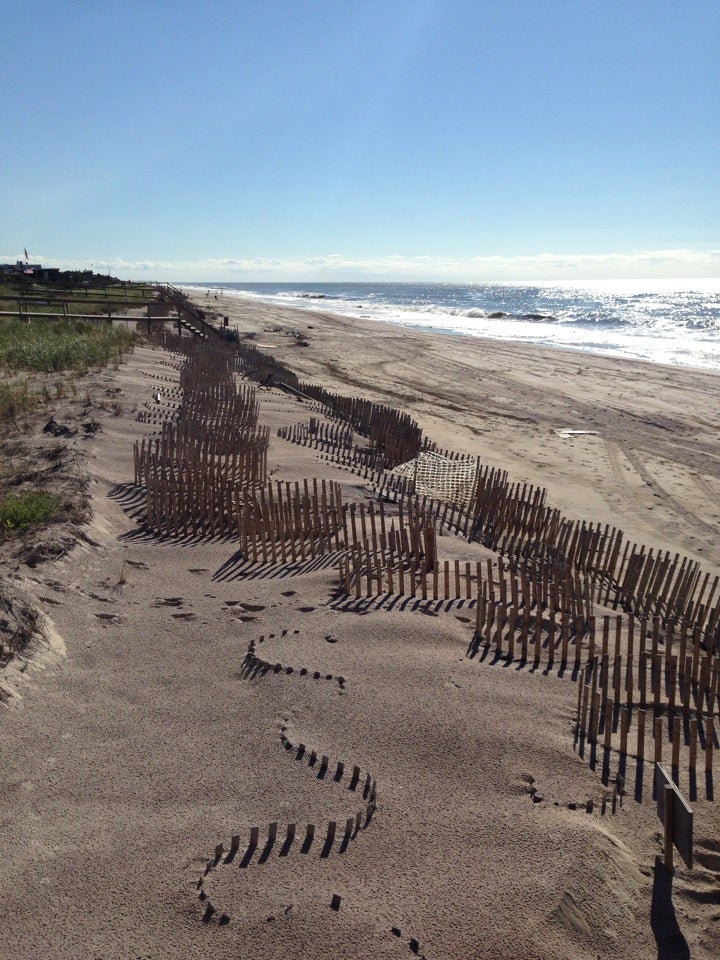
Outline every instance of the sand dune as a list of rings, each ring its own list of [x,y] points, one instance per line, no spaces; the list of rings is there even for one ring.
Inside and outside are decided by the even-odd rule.
[[[145,345],[115,374],[125,410],[89,442],[94,515],[87,532],[98,546],[82,542],[63,560],[19,573],[18,585],[37,599],[66,645],[67,657],[33,673],[2,714],[2,958],[319,957],[458,958],[716,957],[720,946],[720,815],[701,788],[695,806],[696,868],[667,877],[655,859],[663,850],[651,790],[651,762],[641,771],[642,803],[629,790],[612,814],[611,793],[575,736],[578,685],[571,671],[480,652],[469,656],[476,623],[475,601],[344,596],[336,558],[249,565],[231,538],[162,538],[142,529],[143,496],[133,485],[133,443],[158,428],[136,416],[157,406],[152,396],[177,384],[182,357]],[[436,335],[224,299],[214,303],[244,335],[312,382],[402,408],[442,447],[470,453],[548,491],[548,500],[569,516],[619,525],[631,539],[695,558],[714,576],[720,567],[720,549],[713,535],[720,507],[720,442],[713,423],[719,375]],[[277,429],[320,415],[281,390],[257,388],[261,424],[270,427],[268,465],[273,481],[336,480],[346,503],[370,505],[374,494],[364,479],[316,451],[278,438]],[[444,529],[437,543],[443,557],[475,562],[491,552]]]

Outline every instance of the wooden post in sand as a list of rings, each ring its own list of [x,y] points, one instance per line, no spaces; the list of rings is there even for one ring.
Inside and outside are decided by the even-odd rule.
[[[672,773],[673,779],[677,784],[679,780],[679,763],[680,743],[681,725],[682,721],[680,716],[675,716],[672,725]],[[670,725],[671,719],[668,715],[668,722]]]
[[[488,605],[485,620],[485,633],[484,644],[487,649],[491,648],[492,643],[493,627],[496,614],[496,607],[494,603]]]
[[[580,728],[583,735],[587,732],[588,726],[588,708],[590,688],[588,681],[588,674],[586,670],[582,675],[582,680],[579,681],[582,688],[581,719]]]
[[[496,654],[499,658],[502,654],[502,632],[506,616],[506,611],[503,605],[499,605],[496,607],[495,618],[495,625],[496,629],[495,640],[495,646]]]
[[[668,686],[668,697],[667,708],[669,714],[674,714],[675,710],[675,705],[677,681],[677,656],[672,656],[665,659],[666,678]]]
[[[646,711],[641,709],[637,713],[637,743],[636,754],[637,758],[640,763],[644,760],[645,740],[645,731]]]
[[[577,696],[576,719],[576,733],[579,735],[581,731],[582,705],[583,687],[582,679],[578,679],[577,686]]]
[[[652,656],[652,664],[651,683],[653,695],[653,707],[656,715],[660,707],[661,685],[661,656],[657,653]]]
[[[554,610],[550,612],[548,634],[548,670],[552,669],[554,663],[555,641],[555,629],[556,625],[555,618],[555,613]]]
[[[699,709],[699,713],[702,713],[703,707],[710,689],[711,668],[710,659],[707,654],[703,654],[700,665],[698,692]],[[712,711],[712,707],[709,709]]]
[[[646,704],[647,686],[647,655],[645,651],[641,649],[639,656],[638,672],[639,692],[639,699],[642,704]]]
[[[698,725],[697,720],[694,718],[690,720],[690,741],[688,767],[691,780],[696,776],[697,751]]]
[[[521,659],[523,663],[526,663],[528,658],[528,639],[529,629],[528,606],[526,602],[523,612],[521,627]]]
[[[621,741],[620,746],[620,752],[621,756],[627,756],[627,744],[629,724],[629,710],[625,707],[621,707],[620,712]]]
[[[697,626],[693,632],[693,643],[692,666],[692,680],[693,684],[697,684],[698,680],[698,668],[700,656],[701,631]]]
[[[509,661],[512,662],[514,658],[515,640],[515,634],[517,615],[517,610],[512,606],[508,612],[508,651],[507,656]]]
[[[682,711],[685,716],[690,715],[690,700],[692,688],[692,656],[686,656],[685,661],[683,679]]]
[[[360,561],[358,553],[354,552],[353,556],[355,587],[355,598],[360,600],[362,592],[362,582]]]
[[[621,697],[621,688],[622,666],[622,658],[618,655],[615,659],[613,673],[613,691],[615,702],[619,704]]]
[[[662,763],[663,743],[663,722],[662,717],[656,717],[654,721],[654,759],[655,763]]]
[[[563,665],[567,664],[567,657],[569,637],[569,619],[567,613],[563,613],[561,616],[561,664]],[[576,656],[576,666],[579,666],[577,654]]]
[[[655,793],[657,805],[657,813],[664,826],[664,856],[666,869],[673,870],[673,847],[677,848],[688,869],[693,869],[693,851],[694,815],[686,800],[663,766],[658,763],[655,767]]]
[[[541,659],[542,637],[542,610],[539,604],[536,611],[534,638],[534,663],[536,667],[540,664]]]
[[[711,693],[709,703],[709,712],[714,713],[717,709],[720,698],[720,657],[716,657],[713,665]]]
[[[666,871],[673,872],[674,868],[673,839],[673,811],[674,791],[672,786],[666,784],[663,786],[665,811],[664,822],[664,863]]]
[[[479,591],[476,601],[475,622],[475,631],[477,636],[480,636],[485,617],[485,600],[482,591]],[[437,599],[436,595],[433,599]]]
[[[602,657],[609,657],[609,638],[610,618],[607,614],[603,616],[602,652]]]
[[[607,653],[603,653],[601,663],[601,688],[603,700],[607,700],[609,680],[609,658]]]
[[[595,689],[592,694],[592,702],[590,711],[589,730],[588,739],[590,743],[596,743],[598,738],[598,733],[600,714],[600,704],[601,706],[600,693]]]
[[[714,739],[714,720],[712,716],[705,720],[705,767],[706,777],[711,776],[712,774]]]
[[[609,698],[605,703],[604,734],[604,741],[603,746],[605,751],[609,752],[611,748],[612,729],[613,725],[614,711],[614,702]]]
[[[680,634],[678,660],[681,665],[685,665],[687,653],[687,631],[688,625],[687,620],[683,619],[680,624]]]

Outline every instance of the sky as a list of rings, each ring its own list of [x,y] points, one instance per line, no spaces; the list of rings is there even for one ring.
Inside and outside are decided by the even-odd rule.
[[[580,279],[598,277],[719,277],[720,258],[720,0],[344,0],[111,0],[28,0],[3,11],[0,58],[0,262],[15,261],[27,249],[31,261],[69,268],[90,268],[130,279],[218,281]]]

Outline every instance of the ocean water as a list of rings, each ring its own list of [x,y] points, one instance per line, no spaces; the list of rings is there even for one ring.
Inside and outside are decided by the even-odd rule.
[[[197,283],[184,285],[298,308],[380,320],[417,328],[511,341],[517,341],[686,366],[720,369],[720,279],[692,280],[629,280],[525,283],[509,282],[460,284],[452,283]]]

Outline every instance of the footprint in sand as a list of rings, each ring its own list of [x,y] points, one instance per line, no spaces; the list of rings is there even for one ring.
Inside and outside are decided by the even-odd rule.
[[[313,606],[305,606],[298,608],[300,612],[304,613],[308,613],[314,611],[316,608]]]
[[[184,598],[180,597],[173,597],[169,598],[157,598],[156,601],[153,605],[155,607],[161,607],[165,606],[176,607],[182,606],[184,602]]]
[[[187,612],[189,613],[175,613],[170,616],[175,619],[180,619],[188,621],[192,621],[197,619],[196,614]]]
[[[282,596],[288,597],[293,596],[296,594],[296,590],[289,590],[282,592]]]

